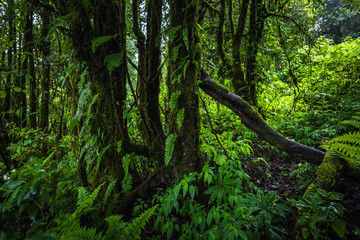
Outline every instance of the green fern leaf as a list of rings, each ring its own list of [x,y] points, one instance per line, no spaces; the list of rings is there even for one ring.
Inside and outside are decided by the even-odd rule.
[[[129,172],[129,168],[132,157],[132,155],[131,154],[127,154],[122,158],[123,168],[125,173],[124,178],[122,181],[122,188],[124,193],[129,193],[132,187],[132,177],[130,173]]]
[[[177,112],[177,120],[176,118],[178,127],[180,129],[183,123],[184,119],[184,115],[185,109],[183,108],[181,109]]]
[[[109,72],[111,76],[112,71],[116,68],[117,68],[122,64],[124,59],[123,58],[123,53],[114,53],[116,54],[111,54],[106,56],[104,60],[105,65],[107,66],[107,69]]]
[[[128,239],[140,239],[141,235],[141,230],[144,229],[144,228],[146,224],[154,213],[158,205],[155,205],[155,206],[147,210],[139,216],[132,220],[131,223],[128,224],[126,228],[124,228],[124,232],[126,232],[126,235],[134,237]]]
[[[174,110],[176,106],[177,100],[181,93],[180,89],[179,91],[177,91],[171,94],[169,106],[170,110]]]
[[[171,134],[167,137],[165,145],[165,152],[164,156],[165,160],[165,165],[167,166],[171,160],[175,145],[176,137],[177,139],[177,134]]]
[[[109,198],[111,193],[114,188],[117,181],[117,179],[116,179],[109,184],[104,197],[104,203],[107,203],[108,199]]]
[[[100,46],[104,44],[112,39],[118,35],[116,34],[114,35],[102,36],[94,39],[92,42],[92,52],[94,53],[96,49]]]

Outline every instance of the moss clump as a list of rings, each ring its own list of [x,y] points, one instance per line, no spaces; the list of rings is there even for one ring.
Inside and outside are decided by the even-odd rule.
[[[315,191],[315,189],[320,188],[327,190],[335,186],[336,181],[344,169],[344,164],[342,159],[333,152],[332,151],[328,151],[325,156],[323,161],[319,167],[317,172],[317,176],[314,182],[308,187],[307,192]]]

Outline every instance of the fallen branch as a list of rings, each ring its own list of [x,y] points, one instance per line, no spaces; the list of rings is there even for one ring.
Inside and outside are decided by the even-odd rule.
[[[199,85],[202,90],[209,95],[230,109],[240,117],[241,121],[245,126],[253,131],[270,144],[290,154],[296,155],[313,163],[320,164],[325,156],[325,152],[318,150],[296,142],[289,139],[280,134],[279,132],[269,126],[255,109],[251,107],[252,106],[239,96],[232,93],[224,87],[218,84],[202,69],[201,72],[201,82]]]

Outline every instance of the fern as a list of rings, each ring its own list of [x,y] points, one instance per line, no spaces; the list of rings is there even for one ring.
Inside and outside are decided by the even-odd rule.
[[[334,138],[331,140],[323,144],[321,147],[336,151],[338,154],[342,155],[344,159],[348,160],[350,162],[354,162],[359,163],[360,159],[360,131],[355,131],[357,132],[347,133],[342,135]],[[360,116],[357,115],[352,117],[352,119],[341,122],[344,124],[350,125],[356,128],[360,129]]]
[[[184,114],[185,110],[186,109],[182,108],[177,112],[177,119],[176,119],[179,130],[180,129],[183,123],[184,119]]]
[[[299,191],[306,189],[314,181],[316,177],[317,167],[308,163],[299,163],[296,167],[296,169],[291,172],[289,176],[291,177],[289,178],[296,178],[298,183],[298,185],[297,190],[301,190]]]
[[[132,186],[132,177],[130,173],[129,172],[130,163],[131,159],[131,155],[130,154],[126,154],[122,159],[123,166],[125,174],[124,179],[122,181],[122,187],[123,191],[125,194],[129,192],[131,190]]]
[[[171,94],[169,106],[170,110],[174,110],[176,106],[177,100],[181,93],[181,91],[179,90]]]
[[[86,188],[82,187],[79,187],[78,190],[78,201],[77,206],[78,206],[74,214],[77,217],[87,213],[90,209],[94,202],[103,184],[102,184],[96,188],[90,195]]]
[[[167,137],[165,145],[165,152],[164,156],[165,160],[165,165],[167,166],[171,160],[174,149],[175,143],[177,136],[177,134],[171,134]]]
[[[115,186],[117,181],[117,179],[116,179],[109,184],[104,197],[104,204],[106,204],[108,200],[108,197],[109,199],[111,193]]]
[[[92,52],[94,53],[97,48],[102,45],[114,38],[119,34],[114,34],[116,35],[111,35],[103,36],[96,38],[92,41]]]
[[[70,129],[72,129],[79,123],[81,119],[85,114],[85,110],[88,105],[88,100],[90,99],[91,95],[91,82],[88,82],[85,86],[83,90],[81,91],[78,103],[77,111],[70,124]]]
[[[122,216],[118,215],[114,215],[109,217],[105,219],[109,224],[109,226],[104,239],[140,239],[141,235],[141,231],[154,213],[158,205],[155,205],[155,206],[147,210],[139,216],[135,218],[129,223],[127,223],[122,220]]]

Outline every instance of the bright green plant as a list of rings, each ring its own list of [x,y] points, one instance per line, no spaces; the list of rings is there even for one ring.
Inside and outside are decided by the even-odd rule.
[[[344,238],[346,227],[346,222],[341,219],[345,210],[344,206],[340,202],[343,198],[343,194],[332,192],[328,192],[321,189],[317,189],[316,192],[308,192],[305,197],[299,197],[295,200],[291,198],[291,201],[297,209],[299,216],[297,220],[296,225],[299,229],[303,238],[307,239],[311,236],[315,239],[332,239],[330,236]]]
[[[360,163],[360,131],[356,131],[354,132],[346,133],[340,136],[334,138],[329,141],[324,143],[321,147],[329,149],[337,152],[341,156],[349,162],[349,163],[359,165]],[[352,126],[353,128],[360,129],[360,113],[356,113],[358,114],[354,116],[349,120],[343,121],[342,124],[346,124]]]

